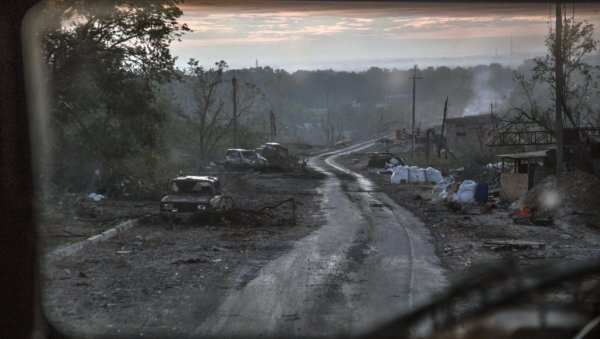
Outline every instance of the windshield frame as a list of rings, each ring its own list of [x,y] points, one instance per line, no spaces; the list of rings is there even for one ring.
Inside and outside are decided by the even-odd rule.
[[[207,180],[186,180],[176,179],[170,181],[169,186],[169,194],[180,195],[190,195],[207,196],[211,196],[215,195],[215,186],[213,181]],[[210,186],[202,186],[202,189],[198,191],[193,189],[196,185],[201,183],[208,183]],[[189,186],[184,189],[178,185],[182,183]],[[204,189],[204,187],[208,187],[208,190]],[[177,190],[173,189],[177,186]]]

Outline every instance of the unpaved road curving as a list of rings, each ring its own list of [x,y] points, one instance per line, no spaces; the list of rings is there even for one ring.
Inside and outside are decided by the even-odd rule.
[[[407,210],[399,206],[381,192],[374,191],[368,179],[336,163],[336,157],[369,147],[374,142],[367,142],[312,158],[308,164],[327,175],[319,191],[323,198],[321,208],[325,213],[324,224],[317,230],[296,242],[291,250],[266,264],[243,288],[232,290],[222,300],[220,306],[195,329],[191,336],[241,336],[245,337],[274,336],[328,336],[356,333],[405,311],[427,296],[443,288],[446,284],[445,274],[435,253],[429,233],[420,220]]]
[[[341,155],[367,147],[372,143],[366,142],[310,159],[312,170],[300,173],[220,173],[227,190],[242,207],[254,209],[293,197],[297,203],[295,222],[290,222],[291,211],[288,205],[273,211],[273,217],[244,221],[221,220],[169,226],[152,217],[108,241],[89,246],[74,254],[42,265],[41,278],[43,286],[44,312],[54,327],[77,338],[95,338],[110,335],[132,337],[311,337],[331,336],[357,333],[405,311],[424,297],[444,287],[447,279],[434,252],[431,238],[423,224],[409,212],[397,205],[382,192],[374,191],[372,181],[336,163]],[[110,208],[119,207],[118,201],[112,201]]]

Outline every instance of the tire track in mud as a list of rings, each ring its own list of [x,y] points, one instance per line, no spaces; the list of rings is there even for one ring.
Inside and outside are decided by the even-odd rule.
[[[385,203],[376,198],[373,193],[373,184],[365,177],[338,164],[335,160],[340,156],[363,150],[372,146],[375,142],[368,142],[364,144],[359,144],[349,149],[344,150],[343,152],[335,153],[326,158],[325,163],[336,170],[336,174],[341,181],[348,180],[350,177],[356,179],[356,184],[358,184],[358,188],[357,192],[363,192],[368,194],[371,201],[367,204],[358,204],[359,208],[364,211],[363,215],[369,216],[369,212],[366,207],[376,205],[386,206],[393,215],[402,229],[405,237],[408,261],[408,277],[406,280],[407,284],[406,289],[407,289],[408,307],[413,308],[414,271],[414,251],[411,236],[406,226],[406,220],[402,218],[390,207],[389,203]],[[351,188],[347,183],[345,193],[352,201]],[[350,185],[355,184],[350,182]],[[374,222],[371,219],[371,224]]]
[[[294,248],[266,264],[258,271],[246,272],[244,282],[235,290],[231,290],[213,315],[204,320],[194,331],[193,336],[236,336],[249,337],[274,336],[331,336],[355,333],[396,316],[413,305],[415,292],[430,292],[436,289],[444,279],[428,237],[422,233],[425,228],[419,220],[393,202],[383,193],[374,191],[372,183],[364,177],[341,166],[335,162],[336,157],[373,146],[373,140],[311,158],[310,166],[324,173],[327,177],[319,190],[322,194],[321,211],[325,216],[324,223],[310,235],[296,242]],[[414,281],[418,278],[422,280],[416,287]]]

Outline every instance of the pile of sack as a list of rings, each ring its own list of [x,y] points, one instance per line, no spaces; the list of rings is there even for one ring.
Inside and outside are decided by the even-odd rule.
[[[440,171],[431,167],[425,168],[421,168],[417,166],[407,166],[409,165],[401,166],[400,165],[392,168],[391,182],[392,184],[409,183],[438,183],[443,181],[443,177]]]
[[[459,184],[453,177],[448,177],[434,186],[432,193],[442,199],[452,201],[463,203],[479,203],[483,204],[487,202],[489,188],[487,183],[478,183],[472,180],[464,180]]]
[[[464,169],[463,168],[451,170],[449,177],[444,178],[439,170],[431,167],[425,168],[421,168],[417,166],[398,165],[390,169],[392,173],[390,180],[392,184],[411,183],[431,183],[435,184],[432,192],[433,195],[445,200],[463,203],[486,203],[488,194],[488,184],[484,183],[478,183],[472,180],[465,180],[459,183],[456,179]]]

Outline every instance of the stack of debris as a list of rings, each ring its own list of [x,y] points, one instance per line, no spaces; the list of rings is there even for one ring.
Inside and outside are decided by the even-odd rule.
[[[596,228],[600,228],[600,201],[598,198],[598,192],[600,192],[600,181],[597,177],[581,171],[566,172],[557,177],[553,175],[547,177],[534,187],[527,193],[510,206],[513,210],[520,211],[529,210],[528,216],[518,212],[519,217],[524,218],[536,219],[551,218],[562,220],[567,223],[573,225],[585,225]]]

